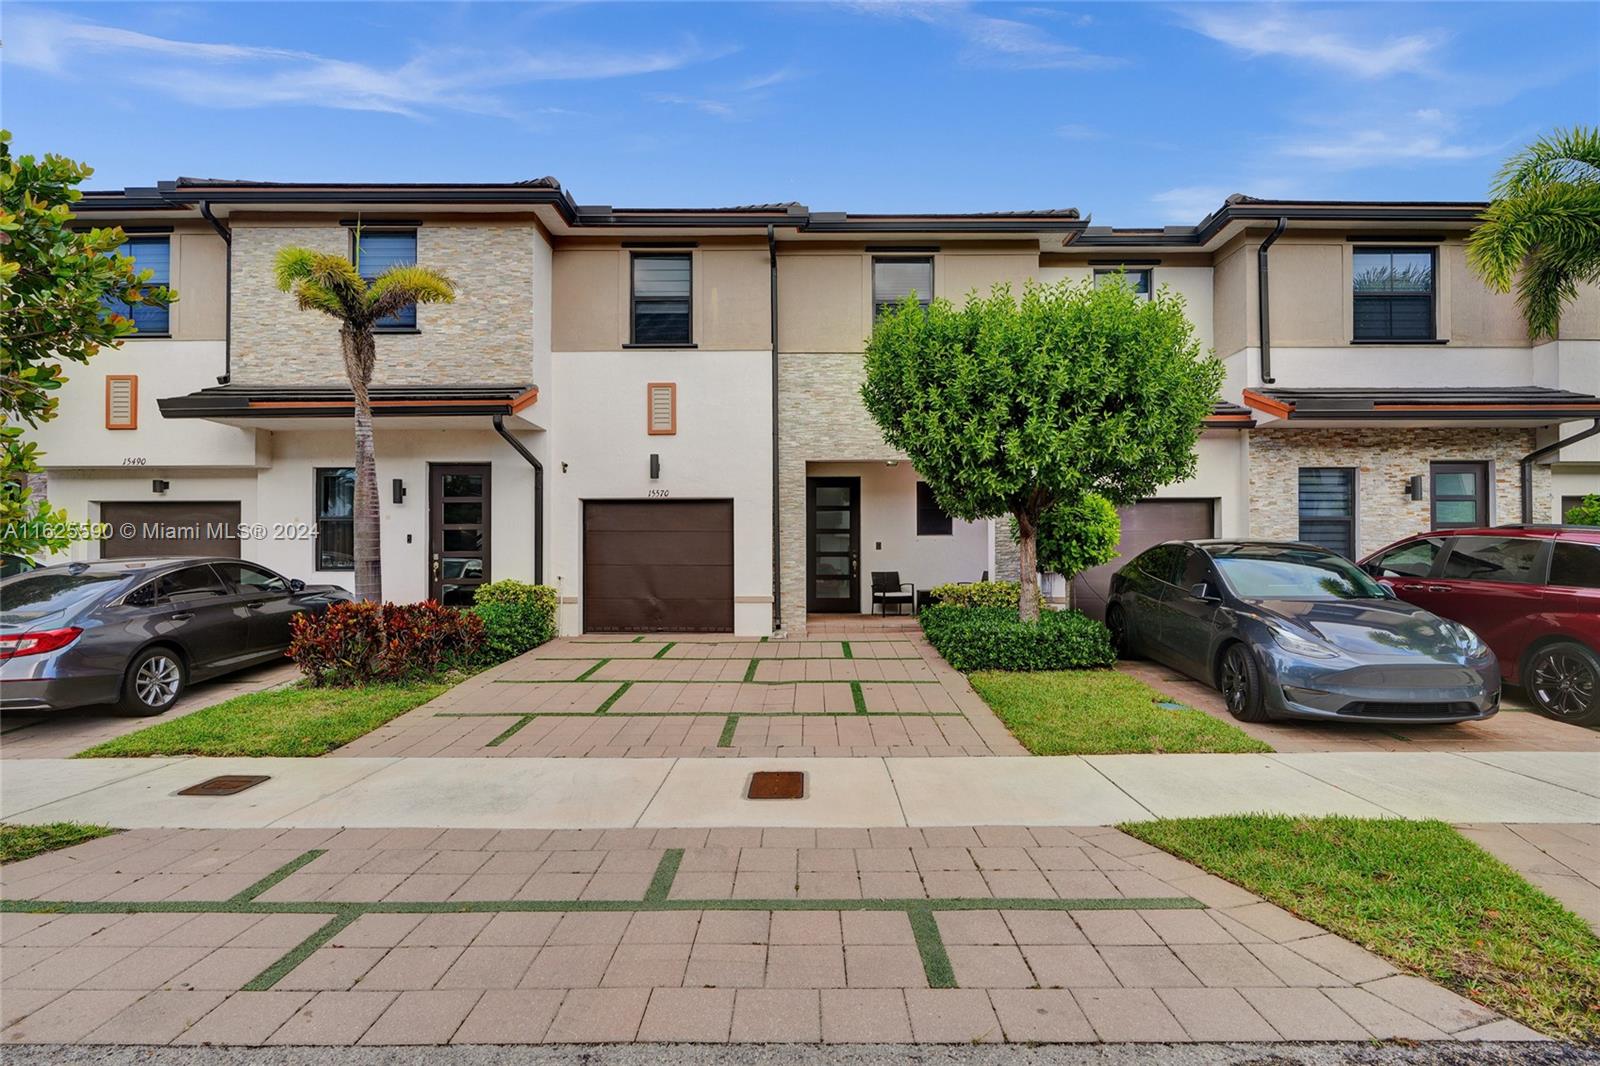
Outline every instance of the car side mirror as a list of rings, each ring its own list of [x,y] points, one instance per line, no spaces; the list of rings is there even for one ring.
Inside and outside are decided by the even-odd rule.
[[[1207,582],[1199,582],[1190,587],[1190,595],[1196,599],[1208,602],[1220,602],[1221,597],[1215,593]]]
[[[303,580],[296,578],[289,579],[289,587],[292,592],[297,593],[301,592],[306,588],[306,584]]]

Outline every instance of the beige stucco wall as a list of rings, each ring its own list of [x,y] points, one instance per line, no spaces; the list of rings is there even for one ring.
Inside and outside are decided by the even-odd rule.
[[[465,377],[484,384],[517,384],[531,381],[534,340],[533,304],[535,245],[544,239],[533,223],[427,222],[418,229],[418,263],[447,273],[458,289],[455,303],[418,307],[418,333],[379,335],[376,384],[460,383]],[[291,296],[278,291],[273,281],[272,261],[280,247],[300,245],[339,255],[349,254],[350,230],[333,221],[282,225],[242,221],[234,224],[233,380],[253,384],[333,384],[345,381],[336,322],[320,313],[298,310]]]
[[[1253,245],[1248,247],[1241,241],[1219,252],[1213,268],[1213,344],[1218,356],[1226,359],[1250,345],[1256,344],[1256,291],[1253,267],[1254,262]]]
[[[1426,485],[1431,461],[1489,462],[1495,486],[1491,497],[1489,523],[1520,521],[1520,458],[1536,446],[1533,429],[1349,427],[1294,430],[1258,428],[1251,434],[1249,472],[1250,536],[1293,540],[1299,536],[1298,472],[1301,467],[1349,467],[1357,469],[1356,545],[1358,554],[1366,554],[1393,541],[1431,528],[1429,500],[1411,501],[1406,491],[1410,477],[1422,475]],[[1535,521],[1551,521],[1550,467],[1535,465]]]
[[[226,278],[227,246],[216,233],[209,231],[178,232],[173,235],[174,284],[180,299],[172,305],[169,318],[174,341],[220,341],[226,337]]]

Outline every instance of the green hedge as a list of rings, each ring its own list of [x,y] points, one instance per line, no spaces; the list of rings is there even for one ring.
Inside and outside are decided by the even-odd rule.
[[[1020,583],[1015,581],[986,581],[971,583],[954,583],[935,586],[928,591],[932,604],[966,608],[1008,607],[1015,612],[1020,598]]]
[[[1076,611],[1044,611],[1038,623],[1023,623],[1012,608],[943,606],[925,608],[919,618],[930,643],[954,668],[966,672],[978,670],[1034,671],[1109,667],[1117,661],[1106,626]]]
[[[484,658],[492,662],[504,661],[537,647],[553,638],[557,631],[558,594],[554,588],[507,579],[483,584],[477,589],[473,611],[483,621],[485,633]]]

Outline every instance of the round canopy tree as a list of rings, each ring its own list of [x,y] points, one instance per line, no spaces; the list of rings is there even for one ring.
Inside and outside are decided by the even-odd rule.
[[[972,294],[963,308],[937,299],[924,311],[913,296],[880,316],[868,341],[863,401],[890,444],[906,452],[946,513],[967,520],[1013,516],[1022,556],[1020,614],[1024,621],[1037,620],[1038,533],[1044,514],[1093,492],[1116,504],[1134,502],[1194,473],[1196,441],[1224,380],[1222,364],[1201,350],[1181,298],[1164,289],[1147,300],[1124,285],[1096,285],[1029,285],[1018,302],[1007,286],[997,286],[987,298]]]

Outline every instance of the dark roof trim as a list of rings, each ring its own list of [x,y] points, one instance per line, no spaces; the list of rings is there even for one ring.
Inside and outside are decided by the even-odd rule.
[[[1334,389],[1245,389],[1244,400],[1253,409],[1288,420],[1301,421],[1368,419],[1413,420],[1522,420],[1539,419],[1554,423],[1575,419],[1600,417],[1600,397],[1571,391],[1534,386],[1498,388]]]
[[[1203,426],[1210,429],[1236,429],[1243,430],[1255,428],[1256,422],[1249,408],[1226,401],[1218,401],[1214,406],[1212,414],[1205,419]]]
[[[1150,246],[1198,247],[1205,244],[1228,224],[1237,221],[1271,221],[1284,216],[1293,221],[1408,222],[1476,222],[1488,205],[1483,202],[1314,201],[1269,201],[1235,195],[1194,227],[1173,226],[1162,229],[1134,229],[1096,228],[1082,234],[1075,243],[1093,247]]]
[[[228,418],[349,417],[354,407],[350,389],[336,386],[246,386],[230,384],[175,397],[157,399],[163,418]],[[375,416],[485,416],[514,414],[537,402],[539,388],[531,384],[495,386],[376,386],[369,391]]]

